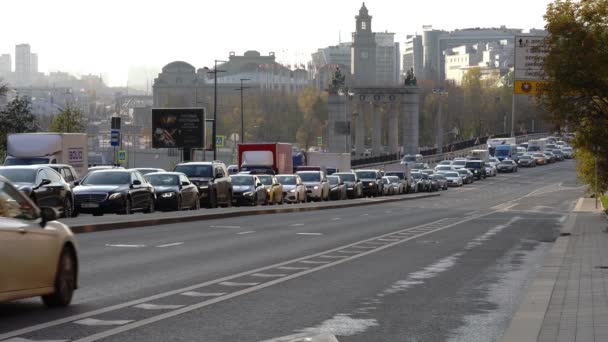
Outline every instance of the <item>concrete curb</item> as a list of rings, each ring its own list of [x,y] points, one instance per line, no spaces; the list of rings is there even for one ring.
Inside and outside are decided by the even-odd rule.
[[[256,210],[216,213],[208,213],[197,215],[191,215],[179,217],[156,218],[144,219],[130,221],[83,224],[70,225],[72,232],[79,234],[121,229],[170,224],[221,219],[228,218],[270,214],[302,212],[346,208],[411,200],[440,196],[439,192],[419,195],[407,195],[398,197],[384,198],[373,201],[365,202],[339,203],[331,205],[290,208],[289,207],[277,208],[264,208]]]
[[[545,315],[548,309],[555,284],[556,284],[559,272],[564,262],[567,249],[570,241],[570,237],[573,230],[577,215],[576,213],[572,213],[569,218],[560,231],[560,235],[555,242],[545,259],[543,264],[536,277],[528,289],[525,298],[512,319],[509,326],[502,339],[502,342],[536,342],[539,336],[541,330]]]

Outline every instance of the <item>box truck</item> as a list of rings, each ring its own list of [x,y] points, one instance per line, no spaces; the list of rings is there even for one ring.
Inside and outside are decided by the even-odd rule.
[[[81,178],[88,173],[88,154],[87,135],[84,133],[17,133],[15,134],[9,134],[7,138],[7,155],[3,165],[21,165],[44,164],[67,164],[73,166]]]
[[[326,175],[330,175],[336,172],[346,172],[350,171],[351,167],[351,155],[348,153],[333,153],[311,152],[306,152],[306,164],[309,166],[318,166],[328,174]]]
[[[289,174],[293,173],[292,146],[288,143],[247,143],[238,145],[238,163],[240,171],[247,171],[259,173]]]

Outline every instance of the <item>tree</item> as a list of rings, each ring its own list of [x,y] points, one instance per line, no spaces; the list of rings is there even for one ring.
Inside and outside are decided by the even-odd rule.
[[[9,88],[8,88],[7,84],[3,83],[3,81],[4,80],[0,79],[0,98],[3,97],[5,97],[7,92],[8,92]]]
[[[317,136],[325,137],[324,133],[327,123],[328,110],[327,101],[318,90],[312,87],[308,87],[298,94],[297,102],[299,110],[303,113],[303,120],[300,126],[297,130],[296,137],[297,142],[306,149],[315,144],[315,140]]]
[[[64,109],[54,118],[50,128],[51,132],[77,133],[81,133],[85,131],[84,119],[82,111],[78,108],[74,107],[68,103]]]
[[[29,99],[22,97],[16,97],[11,101],[10,101],[4,109],[0,110],[0,153],[6,152],[6,143],[8,134],[13,133],[19,133],[36,132],[38,129],[38,125],[36,117],[32,114]]]
[[[544,43],[547,54],[544,63],[544,71],[550,83],[546,90],[537,97],[552,115],[557,127],[565,127],[576,133],[574,142],[579,158],[578,169],[580,178],[588,184],[595,193],[608,191],[608,48],[608,0],[557,0],[548,6],[545,16],[546,28],[549,34]],[[597,161],[598,169],[597,189],[594,167],[589,167]]]

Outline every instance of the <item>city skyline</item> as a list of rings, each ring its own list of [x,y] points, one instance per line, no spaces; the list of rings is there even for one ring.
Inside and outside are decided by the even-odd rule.
[[[136,1],[126,3],[113,0],[104,2],[102,7],[95,7],[72,0],[62,0],[51,3],[33,0],[5,3],[5,13],[31,12],[31,20],[37,24],[25,27],[17,16],[6,16],[5,27],[20,27],[0,42],[0,53],[11,53],[14,61],[15,45],[27,43],[38,53],[40,72],[65,71],[75,74],[101,74],[110,86],[123,86],[127,83],[129,69],[135,67],[158,69],[173,60],[181,60],[200,66],[210,66],[214,59],[227,59],[231,51],[241,54],[248,50],[257,50],[264,54],[275,51],[278,62],[285,64],[305,63],[311,59],[310,55],[319,48],[351,40],[354,29],[353,19],[361,5],[361,1],[337,1],[328,3],[309,1],[302,8],[285,6],[285,2],[271,0],[263,3],[238,2],[239,13],[227,13],[228,9],[218,4],[180,0],[171,2],[172,7]],[[427,1],[423,4],[399,4],[386,0],[366,1],[366,5],[374,19],[374,32],[396,32],[396,41],[402,43],[407,35],[422,32],[423,25],[431,25],[436,29],[450,30],[477,27],[505,27],[527,29],[544,27],[543,15],[549,0],[536,1],[532,4],[519,0],[512,1],[507,7],[502,1],[494,1],[468,0],[455,4],[437,0]]]

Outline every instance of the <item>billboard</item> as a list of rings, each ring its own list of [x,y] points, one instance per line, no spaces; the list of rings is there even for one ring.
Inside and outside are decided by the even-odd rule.
[[[199,148],[204,146],[204,132],[205,112],[204,108],[171,108],[167,109],[152,109],[152,148]]]

